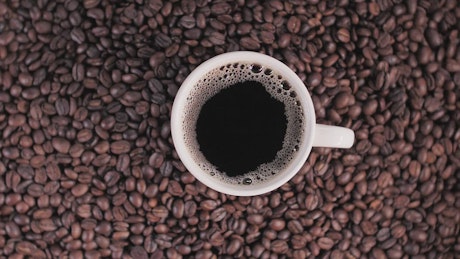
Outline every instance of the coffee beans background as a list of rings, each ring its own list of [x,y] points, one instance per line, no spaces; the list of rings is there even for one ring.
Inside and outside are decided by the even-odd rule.
[[[460,6],[456,0],[383,0],[371,1],[331,0],[270,0],[266,1],[150,0],[123,1],[107,0],[65,0],[51,1],[10,0],[0,2],[0,252],[2,257],[112,258],[230,258],[237,257],[270,258],[305,257],[344,258],[453,258],[460,254],[460,48],[459,44]],[[356,133],[355,146],[348,150],[315,148],[307,162],[295,177],[276,191],[252,198],[227,196],[207,188],[188,173],[178,158],[171,140],[169,119],[173,99],[183,80],[200,63],[218,54],[235,50],[253,50],[271,55],[289,65],[302,79],[312,94],[318,122],[351,127]]]

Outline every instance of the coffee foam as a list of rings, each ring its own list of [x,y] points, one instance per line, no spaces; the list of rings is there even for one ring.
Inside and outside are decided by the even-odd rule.
[[[258,64],[240,62],[224,65],[209,72],[198,81],[188,97],[185,107],[185,111],[181,121],[182,128],[185,136],[185,143],[190,153],[201,169],[221,181],[232,184],[257,184],[265,181],[280,171],[287,167],[297,151],[301,142],[305,126],[303,118],[303,111],[296,93],[282,76],[274,73],[271,69]],[[281,151],[279,150],[274,161],[260,165],[257,169],[242,175],[231,177],[220,171],[206,159],[200,151],[196,136],[196,124],[201,110],[195,107],[201,107],[213,96],[217,94],[220,90],[244,81],[257,81],[261,83],[274,99],[282,102],[285,106],[285,113],[287,120],[287,128]]]

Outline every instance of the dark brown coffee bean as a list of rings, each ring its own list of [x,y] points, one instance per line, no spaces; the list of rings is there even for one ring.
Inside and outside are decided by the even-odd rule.
[[[47,219],[51,217],[53,213],[54,212],[50,209],[38,209],[40,210],[36,210],[33,214],[33,218],[36,219]]]
[[[378,102],[375,100],[370,100],[366,102],[363,108],[363,110],[364,114],[369,115],[371,115],[375,113],[378,107]]]
[[[225,35],[221,33],[217,32],[212,32],[214,33],[211,33],[209,40],[212,44],[217,45],[224,45],[225,43]]]
[[[155,36],[155,40],[154,41],[155,45],[161,48],[166,48],[170,46],[172,42],[171,38],[167,35],[163,33],[159,33],[159,34]]]
[[[30,196],[35,197],[39,197],[44,194],[44,189],[43,185],[33,183],[27,186],[27,192]]]
[[[425,36],[427,40],[431,47],[437,47],[442,44],[443,40],[442,35],[437,31],[433,29],[429,28],[425,31]]]
[[[130,255],[134,258],[147,259],[148,257],[148,255],[146,251],[143,247],[139,246],[138,246],[131,248]]]
[[[346,107],[348,105],[349,101],[350,98],[348,93],[342,92],[342,93],[337,95],[334,101],[335,107],[339,109]]]
[[[426,231],[416,229],[409,231],[409,237],[413,240],[417,242],[422,243],[426,241],[428,236],[427,235]]]
[[[0,39],[0,45],[5,46],[6,46],[12,42],[15,36],[15,33],[12,31],[6,31],[2,33]]]
[[[237,252],[240,248],[242,244],[241,240],[235,238],[230,241],[229,241],[226,252],[227,253],[231,255],[237,253]]]
[[[289,247],[286,241],[282,240],[275,240],[271,245],[271,250],[275,253],[280,254],[284,254],[288,252],[289,248]]]
[[[127,193],[116,193],[118,194],[114,195],[112,201],[113,205],[118,206],[122,205],[127,199],[128,198],[126,194]]]
[[[318,239],[318,244],[319,248],[326,250],[330,250],[334,245],[334,241],[331,239],[327,237],[322,237]]]
[[[70,35],[72,40],[78,44],[82,44],[86,39],[85,33],[79,28],[75,28],[71,31]]]
[[[84,0],[83,2],[83,6],[87,9],[89,9],[94,8],[98,6],[100,2],[100,0]]]
[[[215,210],[211,213],[211,220],[218,222],[224,219],[227,215],[227,213],[225,209],[223,208],[219,208]]]
[[[24,86],[28,87],[32,86],[33,80],[33,76],[27,73],[20,73],[18,77],[19,83]]]
[[[53,231],[57,229],[57,227],[53,221],[54,220],[48,219],[43,219],[38,221],[38,226],[41,231]]]
[[[370,252],[371,250],[376,244],[377,243],[375,238],[373,237],[365,237],[362,241],[360,248],[361,250],[362,251],[366,253]]]
[[[321,83],[322,79],[322,78],[321,74],[317,73],[313,73],[309,75],[307,79],[307,86],[312,87],[312,88],[317,86]]]
[[[418,223],[422,222],[423,217],[422,214],[415,210],[411,209],[412,210],[408,210],[404,215],[405,219],[411,222]]]
[[[396,225],[396,226],[392,228],[391,233],[392,236],[396,238],[400,238],[405,235],[406,231],[406,228],[402,225]]]
[[[214,210],[217,206],[217,202],[213,200],[205,200],[200,203],[200,208],[202,208],[204,210]]]
[[[458,72],[460,72],[460,62],[459,62],[456,60],[452,59],[448,59],[446,65],[446,70],[453,73]]]
[[[287,24],[287,28],[289,32],[294,33],[298,33],[300,30],[301,26],[301,22],[299,18],[295,16],[292,16],[288,19]]]
[[[376,225],[369,221],[365,221],[361,222],[361,227],[363,232],[367,235],[373,235],[377,232],[377,228]]]
[[[69,113],[70,109],[69,103],[67,99],[60,98],[56,100],[55,107],[58,114],[59,115],[64,116],[62,115],[67,115]]]
[[[50,33],[52,28],[51,23],[50,23],[46,21],[39,21],[34,24],[37,33],[44,34]]]
[[[111,144],[110,147],[111,152],[115,154],[121,154],[128,153],[131,149],[131,145],[128,141],[120,140],[121,141],[116,141]]]
[[[179,25],[187,29],[190,29],[196,26],[196,21],[194,17],[189,15],[188,15],[181,17],[181,19],[179,21]]]
[[[79,206],[78,205],[76,212],[77,215],[83,218],[89,218],[91,215],[91,206],[88,204],[83,204]]]
[[[229,12],[231,7],[230,6],[228,3],[223,2],[221,3],[217,3],[212,5],[211,8],[211,13],[215,15],[221,15]]]
[[[242,47],[243,48],[249,50],[255,50],[260,48],[260,45],[258,41],[253,39],[254,38],[248,37],[244,37],[240,39],[240,44]]]
[[[306,209],[311,211],[315,209],[316,209],[319,204],[319,201],[317,196],[313,194],[311,194],[307,196],[305,202]]]
[[[10,159],[15,159],[19,157],[19,149],[18,149],[14,147],[5,147],[7,148],[3,148],[2,151],[3,156]]]
[[[56,138],[53,138],[51,143],[52,143],[53,148],[57,151],[61,153],[68,153],[70,148],[70,142],[67,140],[63,138],[58,137],[54,137]]]
[[[348,43],[350,40],[350,33],[347,29],[343,28],[342,28],[337,31],[337,37],[341,42]]]
[[[73,187],[72,187],[71,191],[74,196],[77,197],[83,196],[88,190],[88,185],[86,184],[78,184]]]
[[[13,222],[8,222],[7,224],[6,222],[5,228],[6,234],[11,238],[16,238],[20,237],[21,233],[21,232],[18,226]]]
[[[155,68],[159,66],[164,63],[165,58],[165,54],[161,52],[158,52],[154,54],[150,57],[149,63],[152,68]]]
[[[26,255],[32,255],[34,254],[35,256],[38,255],[38,250],[36,245],[30,242],[26,241],[21,241],[16,244],[16,248],[15,248],[17,252]]]

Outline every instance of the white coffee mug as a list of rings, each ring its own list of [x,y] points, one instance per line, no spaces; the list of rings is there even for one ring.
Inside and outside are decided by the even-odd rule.
[[[237,51],[219,55],[208,60],[197,67],[185,80],[179,90],[175,98],[172,110],[171,119],[171,128],[172,136],[176,151],[186,168],[200,181],[209,187],[217,191],[231,195],[242,196],[248,196],[259,195],[276,189],[287,182],[296,174],[306,161],[313,147],[350,148],[354,142],[354,132],[348,128],[316,124],[315,110],[310,95],[301,79],[287,66],[283,63],[272,57],[260,53],[245,51]],[[303,111],[306,129],[303,132],[303,140],[299,145],[298,151],[293,156],[283,170],[278,172],[272,177],[265,181],[255,184],[248,185],[234,184],[223,181],[204,170],[199,165],[204,161],[199,161],[192,155],[200,152],[199,147],[187,144],[187,137],[183,127],[186,110],[191,108],[187,105],[188,98],[192,95],[196,95],[196,86],[200,79],[210,71],[225,65],[238,62],[243,63],[257,63],[269,68],[277,74],[282,76],[290,85],[297,94],[299,100]],[[201,109],[201,107],[192,107],[192,109]]]

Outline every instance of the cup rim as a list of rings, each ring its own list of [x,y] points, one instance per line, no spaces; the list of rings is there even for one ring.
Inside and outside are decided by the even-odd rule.
[[[253,196],[263,194],[269,192],[278,188],[287,182],[298,172],[305,162],[311,152],[316,122],[314,106],[310,95],[305,85],[295,72],[282,62],[270,56],[260,53],[248,51],[235,51],[218,55],[204,62],[194,69],[183,82],[176,95],[173,105],[171,115],[171,134],[176,151],[183,164],[193,176],[207,186],[215,190],[226,194],[238,196]],[[299,148],[294,157],[283,171],[279,172],[273,177],[263,183],[251,185],[237,185],[225,183],[218,180],[202,170],[194,160],[190,154],[184,140],[182,128],[182,117],[186,99],[198,81],[205,74],[215,68],[233,62],[243,62],[247,63],[252,62],[263,64],[284,77],[298,94],[299,99],[304,113],[305,126],[303,140],[299,145]]]

